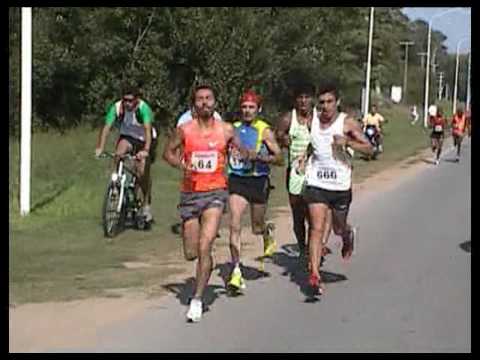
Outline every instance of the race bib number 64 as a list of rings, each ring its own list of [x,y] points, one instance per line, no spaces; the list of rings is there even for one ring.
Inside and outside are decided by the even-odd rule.
[[[217,151],[196,151],[192,153],[191,162],[193,171],[204,173],[209,173],[213,172],[217,169],[218,155]]]

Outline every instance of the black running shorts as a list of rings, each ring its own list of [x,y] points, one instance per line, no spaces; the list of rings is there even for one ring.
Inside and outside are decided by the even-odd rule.
[[[316,187],[310,186],[306,186],[303,193],[303,197],[306,203],[309,204],[322,203],[327,205],[336,211],[341,212],[348,212],[350,205],[352,201],[352,193],[351,189],[344,191],[337,191],[327,190]]]
[[[270,182],[268,176],[249,176],[241,177],[243,176],[229,175],[229,184],[228,189],[230,194],[236,194],[241,196],[245,198],[249,203],[260,204],[264,204],[268,202],[269,195],[270,189]]]

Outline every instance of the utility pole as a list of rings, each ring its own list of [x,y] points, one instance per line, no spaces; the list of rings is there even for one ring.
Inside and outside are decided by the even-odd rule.
[[[367,60],[366,83],[365,100],[364,105],[364,113],[365,117],[368,114],[369,110],[370,85],[371,67],[372,48],[373,40],[373,36],[374,14],[374,7],[370,7],[370,11],[369,32],[368,49],[367,54]]]
[[[405,57],[404,74],[403,91],[403,95],[404,103],[406,102],[407,98],[407,83],[408,59],[408,46],[411,46],[415,43],[411,41],[403,41],[399,44],[405,46]]]
[[[420,52],[416,54],[419,56],[421,56],[421,66],[423,69],[424,65],[424,59],[426,55],[427,57],[427,53],[425,52]]]
[[[439,80],[438,91],[438,100],[442,100],[443,87],[444,73],[445,72],[439,72],[439,77],[438,82]]]
[[[454,90],[453,103],[453,111],[451,111],[455,114],[456,113],[457,105],[457,97],[458,85],[459,65],[459,53],[460,47],[462,42],[469,40],[469,37],[463,37],[457,44],[456,57],[456,61],[455,80]]]
[[[471,71],[471,49],[469,53],[468,66],[467,85],[467,94],[466,105],[466,109],[468,110],[470,109],[471,93],[470,83]]]
[[[32,104],[32,7],[22,7],[21,12],[21,145],[20,184],[20,210],[21,216],[25,216],[29,214],[30,210],[31,172],[31,126]]]

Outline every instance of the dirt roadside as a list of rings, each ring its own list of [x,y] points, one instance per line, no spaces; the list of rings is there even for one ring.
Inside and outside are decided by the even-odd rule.
[[[160,298],[166,291],[126,291],[115,298],[96,298],[67,302],[57,302],[34,304],[26,304],[9,308],[9,352],[41,352],[48,349],[91,345],[95,343],[97,330],[107,325],[125,321],[162,300]],[[406,159],[387,169],[380,172],[353,186],[354,198],[359,198],[367,195],[375,188],[375,192],[386,191],[394,187],[400,182],[416,174],[431,165],[427,163],[431,156],[431,151],[425,150],[418,154]],[[292,242],[291,235],[291,227],[290,210],[288,206],[275,209],[276,237],[279,246]],[[249,235],[249,231],[243,231],[242,250],[246,265],[258,267],[258,263],[254,261],[255,256],[261,253],[260,244],[255,237]],[[222,229],[221,238],[216,241],[216,255],[217,263],[223,263],[229,260],[228,239],[228,233]],[[184,262],[182,266],[183,271],[162,280],[158,287],[173,282],[182,282],[193,274],[193,264]],[[166,259],[161,262],[167,263],[174,263],[177,268],[182,255],[180,253],[169,255],[170,259]],[[446,141],[445,152],[451,148],[450,141]],[[212,277],[218,276],[215,271]],[[284,237],[279,234],[289,234]],[[131,270],[135,271],[134,265]]]

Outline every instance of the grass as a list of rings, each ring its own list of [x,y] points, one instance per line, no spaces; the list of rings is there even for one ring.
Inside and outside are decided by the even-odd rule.
[[[11,139],[9,143],[9,244],[9,266],[10,302],[17,303],[67,300],[111,294],[112,289],[134,288],[143,289],[155,287],[160,279],[175,272],[182,263],[181,243],[178,237],[170,232],[170,226],[178,221],[177,209],[180,174],[165,163],[158,154],[152,169],[153,183],[153,195],[152,210],[157,222],[150,232],[128,230],[117,237],[112,244],[107,244],[103,236],[100,217],[103,198],[111,167],[109,160],[95,160],[93,155],[97,132],[80,127],[62,136],[55,133],[33,134],[32,139],[32,170],[31,179],[32,211],[28,217],[19,217],[18,187],[19,181],[19,141]],[[382,112],[389,122],[385,127],[385,153],[376,161],[366,162],[358,158],[354,160],[354,181],[359,181],[426,147],[429,139],[419,125],[414,127],[409,125],[408,109],[396,106]],[[284,178],[285,168],[275,168],[272,175],[272,182],[276,188],[271,197],[271,207],[288,205]],[[126,268],[121,264],[127,261],[141,261],[150,263],[152,267],[132,270]],[[173,255],[179,261],[170,266],[162,265],[167,255]],[[109,149],[113,148],[114,134],[110,135]],[[163,147],[162,143],[158,147],[159,153]]]

